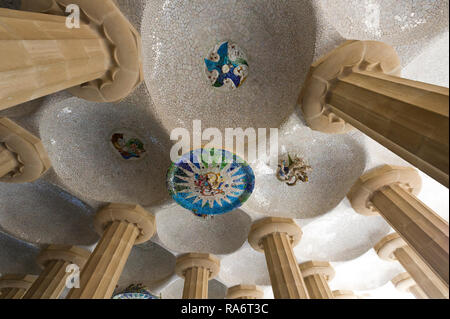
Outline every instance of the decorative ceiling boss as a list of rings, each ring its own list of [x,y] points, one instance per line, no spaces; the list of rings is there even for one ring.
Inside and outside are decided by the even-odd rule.
[[[255,182],[255,177],[252,168],[242,159],[238,156],[225,150],[213,149],[197,149],[186,154],[172,164],[168,171],[167,178],[167,183],[169,192],[175,201],[183,207],[200,216],[207,215],[217,215],[229,212],[241,206],[250,196],[253,191]]]

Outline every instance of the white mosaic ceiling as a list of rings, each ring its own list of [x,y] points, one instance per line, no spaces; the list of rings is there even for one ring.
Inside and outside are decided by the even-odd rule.
[[[145,82],[130,96],[119,103],[99,104],[84,101],[62,92],[0,112],[0,116],[8,116],[41,138],[54,166],[39,182],[21,185],[0,185],[0,248],[0,274],[15,272],[38,274],[40,270],[33,261],[41,245],[68,243],[93,248],[98,237],[92,230],[92,217],[98,207],[109,201],[137,202],[156,215],[158,233],[151,242],[134,247],[119,284],[122,288],[136,281],[143,282],[165,298],[181,298],[182,283],[173,272],[175,256],[180,253],[198,251],[216,253],[221,259],[221,273],[210,285],[210,297],[223,297],[227,286],[243,283],[267,286],[265,298],[272,298],[264,255],[251,249],[245,239],[252,221],[268,216],[294,217],[303,230],[303,239],[294,250],[299,262],[314,259],[331,261],[337,273],[331,284],[332,289],[350,289],[367,298],[411,298],[410,294],[398,293],[388,281],[403,269],[398,264],[381,261],[370,247],[392,230],[380,217],[365,217],[354,213],[344,196],[360,173],[383,163],[406,165],[403,160],[359,132],[333,136],[312,131],[304,125],[300,114],[294,111],[299,91],[311,62],[347,38],[384,40],[396,47],[403,62],[405,77],[448,87],[448,1],[423,1],[371,0],[345,1],[250,0],[246,1],[200,0],[195,2],[168,0],[116,0],[126,15],[141,33],[144,51]],[[170,131],[177,126],[191,130],[193,119],[202,119],[202,127],[216,127],[222,130],[227,127],[280,127],[280,150],[282,154],[293,153],[305,157],[313,168],[309,182],[290,187],[276,179],[273,168],[261,162],[253,167],[257,181],[253,195],[239,210],[210,220],[204,220],[173,204],[165,188],[165,173],[169,165]],[[244,49],[252,69],[245,84],[233,92],[221,92],[212,88],[205,77],[203,59],[213,46],[223,40],[233,40]],[[146,156],[136,161],[124,161],[110,144],[111,134],[121,129],[129,129],[143,140]],[[424,188],[418,197],[448,221],[448,189],[422,173]],[[18,1],[0,1],[1,8]],[[373,15],[379,12],[378,29]]]

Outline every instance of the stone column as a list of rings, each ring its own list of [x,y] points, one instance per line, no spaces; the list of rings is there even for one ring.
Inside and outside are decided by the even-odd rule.
[[[300,270],[303,276],[304,281],[310,297],[312,299],[334,299],[332,292],[329,287],[328,282],[333,279],[335,275],[335,271],[328,262],[316,261],[310,261],[299,264]]]
[[[332,291],[334,299],[359,299],[359,297],[352,292],[354,291],[346,290],[336,290]]]
[[[428,299],[428,297],[425,293],[417,284],[408,272],[403,272],[393,278],[391,281],[393,284],[399,291],[412,293],[415,297],[417,299]]]
[[[87,100],[99,102],[110,102],[119,100],[125,97],[142,81],[140,37],[112,0],[93,1],[75,0],[23,0],[22,7],[26,10],[42,11],[42,13],[4,9],[0,8],[0,110],[62,90],[70,88],[71,93]],[[68,28],[63,8],[71,4],[78,5],[82,12],[79,28]]]
[[[302,234],[300,227],[296,224],[294,220],[286,218],[270,217],[259,220],[252,225],[248,238],[250,245],[257,251],[264,252],[275,299],[310,299],[301,273],[292,248],[300,241]]]
[[[228,287],[226,299],[263,299],[264,295],[264,294],[263,290],[259,287],[255,285],[237,285],[229,288]]]
[[[400,61],[394,49],[385,43],[373,41],[348,41],[313,64],[299,100],[306,121],[311,128],[328,133],[341,133],[355,127],[444,185],[449,186],[449,89],[447,88],[400,78]]]
[[[17,183],[31,182],[41,177],[51,167],[51,163],[45,150],[40,140],[29,132],[18,125],[9,119],[4,117],[0,117],[0,182]]]
[[[9,274],[7,275],[3,275],[0,279],[0,299],[21,299],[26,292],[30,287],[35,280],[36,280],[37,276],[31,275]]]
[[[449,299],[449,288],[425,263],[406,243],[396,232],[385,237],[375,245],[374,249],[380,257],[385,260],[392,261],[398,260],[405,269],[429,298],[436,299]]]
[[[41,252],[37,259],[37,263],[43,268],[42,272],[25,294],[23,299],[58,299],[66,287],[66,281],[68,277],[72,272],[67,270],[67,267],[72,264],[76,265],[81,270],[90,254],[90,252],[84,249],[75,246],[51,245],[49,247]]]
[[[6,147],[1,144],[0,145],[0,178],[5,176],[9,174],[17,169],[19,165],[19,163],[16,157],[12,152],[6,149]]]
[[[178,257],[176,263],[176,273],[181,277],[185,279],[182,299],[208,299],[208,281],[216,277],[220,269],[220,260],[216,257],[214,255],[202,253],[188,253]]]
[[[112,203],[99,210],[95,217],[95,227],[98,233],[103,234],[95,249],[90,256],[83,269],[80,276],[80,288],[72,288],[67,297],[69,299],[107,299],[111,298],[117,283],[133,246],[147,241],[153,236],[156,230],[155,217],[138,205]]]
[[[419,200],[415,195],[419,192],[421,185],[421,178],[415,169],[411,168],[383,165],[361,176],[353,186],[347,196],[356,212],[366,215],[381,214],[405,241],[423,260],[448,286],[449,280],[449,227],[448,223]]]

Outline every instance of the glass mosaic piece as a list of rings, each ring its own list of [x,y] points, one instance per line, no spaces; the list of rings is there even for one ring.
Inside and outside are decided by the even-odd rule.
[[[305,160],[296,156],[292,159],[288,153],[288,160],[280,160],[277,171],[277,176],[278,180],[285,182],[289,186],[294,186],[299,181],[304,182],[308,182],[309,178],[307,174],[312,168],[306,164]]]
[[[115,294],[112,298],[113,299],[161,299],[161,298],[154,295],[145,287],[141,284],[132,284],[125,289],[121,292]]]
[[[226,91],[231,91],[241,86],[247,77],[249,69],[248,61],[246,56],[241,49],[234,43],[226,41],[220,43],[213,48],[205,59],[205,73],[210,82],[213,87]]]
[[[135,159],[140,159],[145,155],[146,151],[144,147],[144,144],[140,138],[139,138],[133,133],[127,130],[119,130],[111,135],[111,143],[115,150],[120,154],[122,158],[126,160]]]
[[[189,210],[198,216],[223,214],[231,211],[241,206],[249,197],[254,190],[255,177],[252,169],[245,161],[236,155],[225,150],[213,149],[198,149],[190,152],[184,155],[170,166],[167,175],[167,181],[168,191],[176,202],[183,207]]]

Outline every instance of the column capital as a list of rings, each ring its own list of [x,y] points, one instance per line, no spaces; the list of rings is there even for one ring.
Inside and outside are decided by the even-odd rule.
[[[78,267],[82,268],[86,262],[90,255],[90,251],[79,247],[67,245],[50,245],[38,255],[37,260],[38,265],[42,268],[45,268],[48,262],[55,260],[59,261],[60,260],[70,263],[76,264]]]
[[[12,288],[25,289],[25,290],[29,289],[38,276],[34,275],[14,274],[6,274],[0,277],[0,289],[8,288]]]
[[[213,279],[218,275],[220,268],[220,260],[215,256],[211,254],[203,253],[188,253],[179,256],[176,261],[175,271],[180,277],[184,277],[184,275],[187,269],[195,267],[209,269],[209,280]]]
[[[259,286],[253,285],[246,285],[240,284],[242,285],[236,285],[232,287],[228,288],[226,298],[229,299],[247,298],[262,299],[264,296],[264,291]]]
[[[380,258],[384,260],[391,261],[395,261],[396,259],[394,253],[397,249],[402,247],[407,246],[407,243],[402,239],[398,233],[393,233],[386,236],[379,241],[374,247],[374,249]]]
[[[115,102],[121,100],[130,94],[143,80],[143,70],[141,40],[140,34],[127,19],[113,0],[92,1],[78,0],[22,0],[22,10],[32,11],[45,13],[58,14],[57,10],[59,9],[61,15],[65,15],[63,8],[70,4],[78,5],[85,15],[84,18],[88,20],[90,27],[98,30],[109,49],[110,60],[108,64],[108,72],[98,79],[69,88],[68,91],[74,95],[89,101],[100,102]]]
[[[349,290],[335,290],[333,291],[332,292],[335,300],[336,299],[359,299],[357,295],[355,295],[353,291]]]
[[[369,171],[361,176],[355,183],[350,190],[347,196],[354,210],[363,215],[375,215],[379,213],[371,202],[371,199],[374,193],[384,187],[398,183],[404,186],[412,194],[417,195],[421,188],[421,179],[417,171],[411,167],[404,167],[388,165],[383,165]]]
[[[94,225],[97,232],[102,235],[105,229],[114,221],[124,221],[137,226],[140,232],[134,244],[140,244],[149,240],[156,232],[156,224],[154,216],[139,205],[132,204],[112,203],[98,210],[94,220]]]
[[[404,272],[395,276],[391,281],[395,288],[402,292],[407,292],[409,291],[411,287],[413,287],[417,284],[408,272]]]
[[[335,271],[329,262],[319,261],[306,261],[308,262],[300,263],[299,266],[300,270],[304,278],[310,276],[317,274],[322,275],[323,275],[326,280],[329,281],[333,279],[335,275]]]
[[[338,47],[323,57],[313,63],[300,95],[298,102],[303,112],[305,120],[312,129],[327,133],[344,133],[354,128],[329,110],[326,105],[325,98],[331,86],[332,82],[350,69],[355,68],[399,76],[401,68],[400,60],[394,48],[384,43],[375,41],[362,41],[348,40]]]
[[[52,166],[49,158],[40,139],[39,139],[26,130],[9,119],[5,117],[0,117],[0,143],[4,144],[5,148],[13,154],[14,154],[19,164],[17,169],[12,173],[0,178],[0,182],[15,183],[19,183],[32,182],[40,177]]]
[[[297,225],[293,219],[277,217],[268,217],[257,221],[252,224],[248,237],[248,241],[251,246],[256,250],[262,252],[264,251],[262,245],[262,239],[267,236],[273,233],[287,233],[290,238],[292,246],[293,248],[297,245],[301,238],[302,234],[301,228]]]

